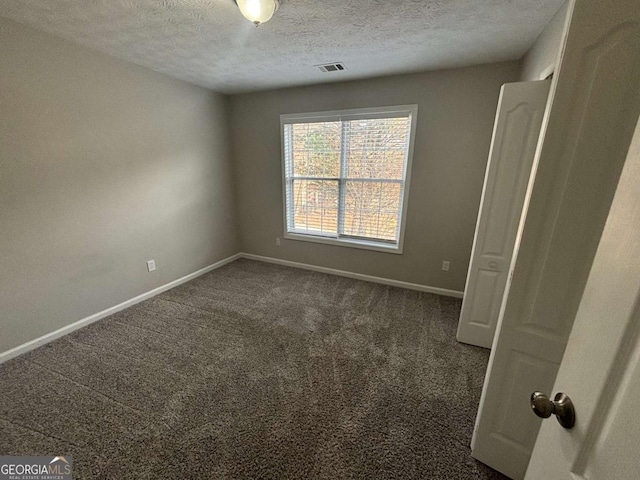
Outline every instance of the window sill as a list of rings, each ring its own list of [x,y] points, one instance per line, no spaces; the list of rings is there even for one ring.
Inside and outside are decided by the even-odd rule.
[[[356,248],[375,251],[394,254],[402,254],[402,247],[398,244],[386,244],[378,242],[357,239],[341,238],[339,239],[335,238],[289,232],[284,232],[284,238],[286,239],[333,245],[352,248]]]

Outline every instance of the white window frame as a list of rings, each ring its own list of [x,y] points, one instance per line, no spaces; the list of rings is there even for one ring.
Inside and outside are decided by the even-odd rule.
[[[414,105],[407,105],[353,109],[307,113],[287,114],[280,115],[281,131],[282,184],[284,231],[283,237],[287,239],[342,246],[399,254],[403,251],[412,163],[413,159],[418,106]],[[288,186],[285,143],[285,125],[299,123],[329,122],[333,121],[382,118],[392,118],[399,116],[409,116],[411,120],[409,142],[405,164],[405,172],[403,194],[401,200],[399,220],[399,234],[397,243],[349,237],[336,237],[317,234],[298,233],[288,231],[287,192]]]

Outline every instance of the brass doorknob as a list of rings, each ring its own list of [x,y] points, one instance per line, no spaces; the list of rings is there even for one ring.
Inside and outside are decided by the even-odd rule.
[[[546,395],[541,392],[533,392],[530,399],[530,404],[533,411],[538,417],[544,418],[548,418],[554,413],[558,421],[564,428],[571,429],[575,424],[575,410],[571,399],[564,393],[557,393],[552,402]]]

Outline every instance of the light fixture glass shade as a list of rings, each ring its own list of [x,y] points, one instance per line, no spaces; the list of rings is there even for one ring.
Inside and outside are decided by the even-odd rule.
[[[257,25],[266,22],[271,19],[273,15],[278,8],[280,3],[279,0],[235,0],[243,16]]]

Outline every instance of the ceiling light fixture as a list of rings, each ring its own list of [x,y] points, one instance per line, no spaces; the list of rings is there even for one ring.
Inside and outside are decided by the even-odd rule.
[[[236,3],[244,17],[255,24],[257,26],[270,20],[275,12],[280,7],[280,0],[235,0]]]

